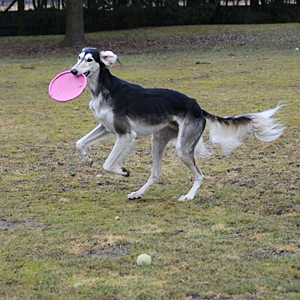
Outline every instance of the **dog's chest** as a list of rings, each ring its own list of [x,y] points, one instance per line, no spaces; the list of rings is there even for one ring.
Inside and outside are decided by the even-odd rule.
[[[115,132],[114,123],[114,114],[111,106],[104,102],[102,98],[102,97],[101,93],[97,98],[93,98],[90,102],[89,106],[93,113],[95,118],[109,131],[111,132]]]

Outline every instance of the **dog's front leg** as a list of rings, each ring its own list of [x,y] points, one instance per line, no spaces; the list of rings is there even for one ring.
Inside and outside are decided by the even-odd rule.
[[[103,169],[109,172],[111,172],[125,176],[129,176],[130,172],[126,170],[123,166],[123,163],[133,148],[134,148],[136,139],[136,134],[133,132],[129,133],[127,133],[122,135],[118,135],[117,138],[116,142],[113,149],[103,166]]]
[[[87,153],[86,150],[89,147],[99,142],[106,137],[109,133],[105,128],[104,126],[100,124],[99,126],[98,126],[88,134],[76,142],[76,147],[78,151],[79,155],[81,159],[86,165],[91,166],[93,162],[93,161]]]

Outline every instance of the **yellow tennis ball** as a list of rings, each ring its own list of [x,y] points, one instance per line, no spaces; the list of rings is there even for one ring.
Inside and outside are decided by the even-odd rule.
[[[137,265],[140,266],[147,266],[151,265],[152,261],[151,257],[147,254],[142,254],[138,256],[137,261]]]

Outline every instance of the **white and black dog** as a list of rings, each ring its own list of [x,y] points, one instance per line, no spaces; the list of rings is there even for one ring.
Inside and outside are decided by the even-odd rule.
[[[187,194],[180,197],[178,201],[185,201],[193,199],[201,185],[204,177],[196,164],[195,155],[206,156],[210,153],[204,146],[202,135],[207,122],[210,132],[210,140],[212,144],[220,145],[225,154],[230,153],[233,149],[241,144],[244,136],[252,131],[260,141],[270,142],[279,138],[285,128],[281,125],[276,123],[270,117],[276,113],[280,106],[273,109],[258,113],[251,113],[238,116],[222,118],[211,114],[201,109],[196,100],[178,92],[165,89],[146,89],[140,86],[126,82],[112,75],[108,69],[111,65],[117,61],[117,56],[111,51],[100,52],[94,48],[84,48],[79,56],[78,61],[71,70],[72,74],[76,76],[83,74],[87,77],[92,96],[89,106],[95,117],[101,124],[84,137],[77,141],[76,147],[83,162],[88,165],[92,165],[93,161],[86,152],[88,147],[105,139],[110,134],[116,135],[116,142],[112,151],[103,166],[104,170],[126,176],[130,174],[123,166],[124,161],[134,147],[136,140],[152,134],[153,169],[150,177],[146,184],[139,190],[128,195],[128,199],[138,199],[161,177],[162,158],[168,142],[175,141],[177,155],[190,169],[194,177],[194,184]]]

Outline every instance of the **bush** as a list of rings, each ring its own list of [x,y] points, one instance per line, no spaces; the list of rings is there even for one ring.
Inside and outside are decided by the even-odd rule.
[[[175,3],[170,3],[162,7],[143,7],[139,4],[120,7],[112,11],[106,12],[105,22],[107,27],[110,29],[117,29],[141,27],[154,26],[188,25],[195,24],[207,24],[213,21],[216,13],[216,6],[208,3],[204,4],[200,4],[192,8],[190,7],[184,7],[180,6]]]
[[[215,4],[202,2],[195,2],[192,7],[184,7],[168,0],[164,6],[146,6],[140,2],[130,6],[119,6],[113,10],[97,9],[84,9],[85,32],[122,29],[153,26],[189,25],[206,24],[228,24],[275,23],[300,22],[300,10],[296,5],[272,3],[261,7],[260,12],[251,12],[249,6],[221,6],[217,3]],[[65,34],[65,19],[66,15],[65,10],[43,9],[43,10],[25,11],[25,25],[27,34],[31,35],[42,34]],[[0,21],[0,35],[17,35],[17,12],[8,12]]]

